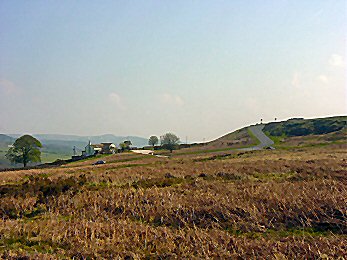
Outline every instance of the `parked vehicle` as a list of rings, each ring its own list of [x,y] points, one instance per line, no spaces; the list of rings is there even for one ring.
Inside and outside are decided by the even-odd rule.
[[[98,162],[97,160],[94,164],[93,162],[93,165],[105,164],[106,162],[107,161],[100,160]]]

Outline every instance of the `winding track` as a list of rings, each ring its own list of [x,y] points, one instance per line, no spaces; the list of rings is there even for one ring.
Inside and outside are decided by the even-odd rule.
[[[250,126],[249,129],[252,133],[260,142],[258,145],[252,147],[236,149],[238,150],[245,151],[260,150],[264,148],[265,147],[269,147],[272,149],[276,149],[273,147],[272,146],[274,143],[270,138],[266,136],[262,130],[264,127],[264,125],[262,124],[258,124],[256,125]]]
[[[267,136],[266,136],[262,130],[263,130],[264,126],[263,124],[257,124],[259,125],[254,125],[249,127],[249,128],[252,133],[260,142],[261,143],[256,146],[252,147],[252,150],[256,150],[261,149],[265,147],[270,147],[273,149],[275,149],[271,146],[275,143]]]
[[[263,124],[259,124],[251,126],[249,128],[252,133],[260,142],[258,145],[251,147],[235,149],[236,150],[245,151],[260,150],[264,148],[265,147],[269,147],[272,149],[276,149],[271,146],[275,143],[267,136],[266,136],[262,130],[263,130],[264,126]],[[136,153],[148,155],[153,155],[153,151],[151,150],[133,150],[134,153]],[[167,158],[169,156],[156,155],[155,156],[159,157],[163,157]]]

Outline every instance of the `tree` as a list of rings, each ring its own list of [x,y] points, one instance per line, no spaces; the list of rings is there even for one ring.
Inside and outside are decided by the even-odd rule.
[[[160,137],[161,144],[164,149],[170,150],[171,154],[173,150],[176,149],[180,141],[179,137],[172,133],[167,133]]]
[[[6,158],[10,160],[13,163],[23,163],[24,167],[26,167],[29,162],[40,162],[41,160],[41,151],[38,149],[42,147],[42,144],[35,138],[29,135],[23,135],[16,140],[11,148],[10,148],[6,154]]]
[[[131,144],[132,146],[132,142],[130,140],[126,140],[125,142],[124,140],[124,144],[129,147],[130,147]]]
[[[157,136],[151,136],[149,139],[148,144],[154,147],[157,143],[158,144],[159,141]]]
[[[128,140],[124,141],[125,142],[119,144],[122,151],[129,150],[130,150],[130,145],[132,145],[132,142],[129,140]]]

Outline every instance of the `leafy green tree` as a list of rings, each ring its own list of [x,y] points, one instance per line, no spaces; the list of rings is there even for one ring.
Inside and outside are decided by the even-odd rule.
[[[124,141],[125,142],[119,144],[122,151],[122,152],[126,150],[130,150],[130,145],[132,145],[132,142],[129,140],[128,140]]]
[[[160,137],[161,145],[164,149],[170,150],[171,154],[173,150],[176,149],[180,141],[179,137],[172,133],[167,133]]]
[[[157,143],[158,144],[159,141],[157,136],[151,136],[149,139],[148,144],[154,147]]]
[[[130,140],[126,140],[125,142],[124,140],[124,144],[129,147],[130,147],[131,144],[132,146],[132,142]]]
[[[24,167],[26,167],[29,162],[40,162],[41,160],[41,151],[38,149],[42,147],[42,144],[35,138],[29,135],[23,135],[16,140],[11,148],[10,148],[6,154],[6,158],[10,160],[13,163],[23,163]]]

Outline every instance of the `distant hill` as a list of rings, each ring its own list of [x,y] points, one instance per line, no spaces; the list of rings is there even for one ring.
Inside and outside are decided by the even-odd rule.
[[[110,142],[118,144],[126,140],[131,140],[133,146],[140,147],[147,146],[148,140],[144,138],[135,136],[116,136],[111,134],[107,134],[98,136],[85,136],[69,135],[47,134],[34,134],[33,136],[39,140],[43,146],[41,150],[42,154],[41,158],[43,162],[51,162],[57,159],[67,159],[73,155],[73,148],[75,145],[77,154],[81,154],[81,152],[85,147],[88,144],[89,140],[93,143]],[[18,134],[9,134],[11,135],[0,134],[0,168],[13,167],[10,163],[5,157],[6,152],[10,148],[7,146],[13,144],[16,139],[22,135]]]
[[[4,134],[0,134],[0,168],[10,167],[10,163],[9,162],[6,158],[5,155],[9,148],[8,146],[12,144],[15,140],[15,138],[9,136]]]
[[[90,141],[93,143],[110,142],[117,144],[117,145],[122,142],[126,140],[131,140],[133,146],[142,147],[148,145],[148,139],[140,137],[134,136],[116,136],[112,134],[108,134],[95,136],[85,136],[71,135],[49,134],[34,134],[32,135],[43,143],[48,141],[52,144],[53,143],[57,144],[62,140],[66,145],[69,141],[72,148],[75,144],[75,146],[81,149]],[[15,134],[10,134],[11,137],[17,138],[21,135]]]
[[[0,134],[0,145],[8,145],[13,144],[13,143],[15,140],[16,139],[12,137],[4,134]]]

